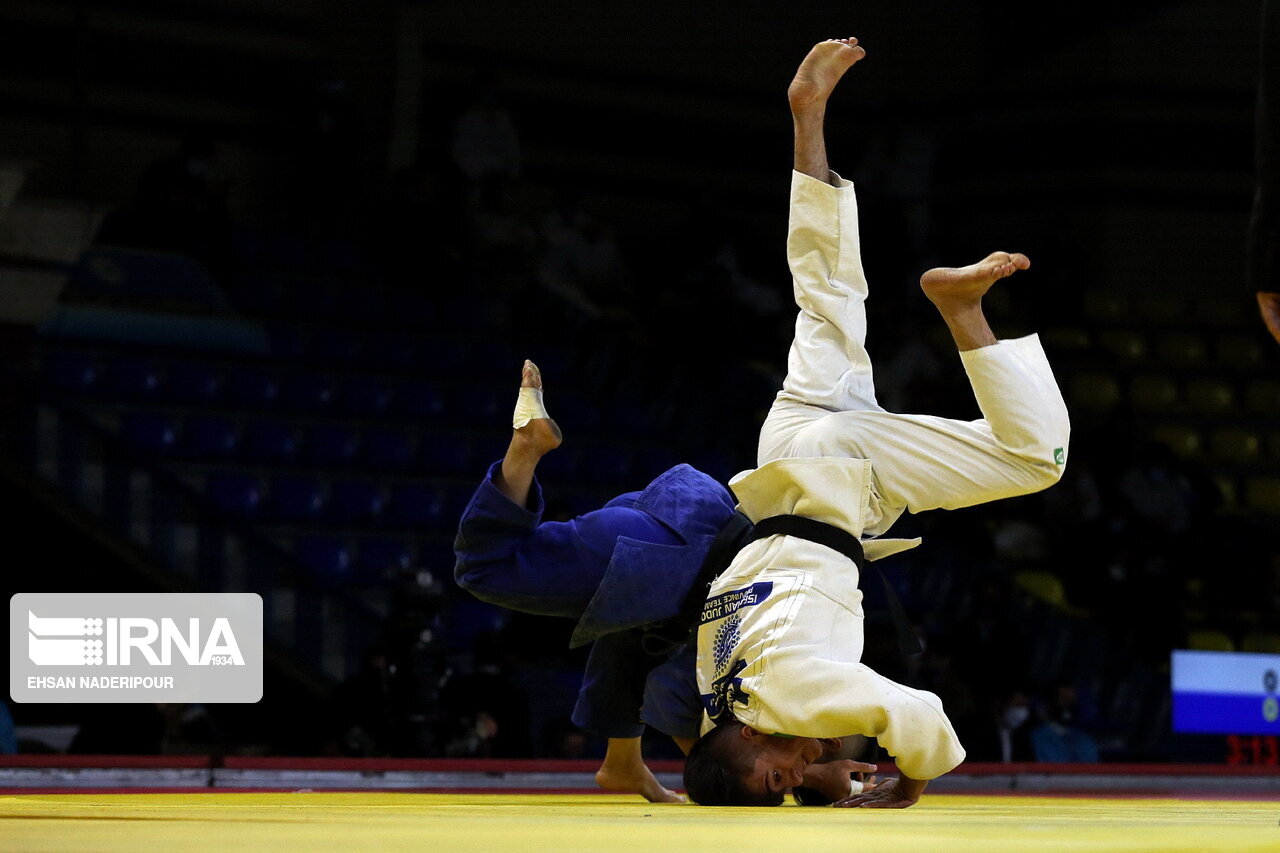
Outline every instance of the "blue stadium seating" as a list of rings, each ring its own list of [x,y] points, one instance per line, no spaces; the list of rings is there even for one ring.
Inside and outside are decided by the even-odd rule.
[[[250,367],[232,369],[227,378],[226,391],[231,402],[248,407],[256,408],[273,406],[277,402],[280,392],[280,381],[272,372],[266,369]]]
[[[302,372],[290,375],[284,379],[281,387],[280,396],[285,405],[296,411],[311,413],[323,412],[333,407],[337,396],[334,384],[327,376],[312,372]]]
[[[185,452],[189,457],[200,460],[212,460],[225,461],[234,458],[240,446],[240,436],[236,424],[228,418],[216,416],[198,415],[187,418],[183,431]]]
[[[393,399],[392,392],[387,383],[379,379],[363,376],[356,376],[348,379],[343,385],[341,395],[342,408],[351,414],[366,418],[383,416],[391,410]]]
[[[218,471],[209,474],[206,479],[205,492],[214,504],[223,511],[237,518],[250,519],[259,516],[263,502],[263,490],[258,480],[250,475],[237,471]]]
[[[112,394],[118,399],[134,401],[140,401],[154,398],[158,396],[163,383],[163,375],[161,369],[153,360],[127,357],[111,359],[108,366],[109,387]]]
[[[413,441],[407,432],[389,429],[373,429],[364,434],[364,458],[368,465],[379,471],[406,470],[412,467],[414,457]]]
[[[419,434],[418,466],[425,472],[436,475],[474,475],[478,477],[480,473],[479,464],[476,460],[474,443],[470,437],[465,434],[443,431],[426,431]]]
[[[300,523],[314,521],[320,517],[325,503],[325,492],[318,481],[309,477],[289,476],[278,478],[272,482],[270,493],[270,511],[273,518],[278,521]]]
[[[367,366],[381,371],[398,372],[409,370],[418,364],[418,346],[416,336],[392,332],[380,332],[369,337],[363,353],[363,363]]]
[[[166,455],[174,450],[178,443],[178,427],[174,418],[164,414],[148,412],[129,412],[124,416],[122,428],[123,437],[133,449],[152,455]]]
[[[382,488],[374,482],[365,480],[344,479],[335,482],[331,485],[328,513],[329,518],[335,522],[343,524],[361,524],[376,521],[385,509],[386,501]]]
[[[339,423],[325,423],[314,426],[308,430],[305,444],[307,460],[315,465],[329,467],[345,467],[353,465],[359,457],[360,443],[359,435],[354,428]]]
[[[281,464],[290,463],[296,460],[299,452],[299,443],[296,429],[286,422],[271,420],[256,420],[249,423],[244,429],[244,456],[248,461],[261,464]]]
[[[365,341],[362,335],[349,329],[328,327],[319,330],[312,336],[307,349],[307,356],[317,363],[347,366],[355,362],[360,358],[365,346]]]
[[[410,569],[413,563],[411,550],[408,544],[401,539],[388,537],[367,537],[359,541],[357,562],[359,577],[371,581],[378,581],[396,573],[404,572]]]
[[[442,383],[426,380],[416,380],[403,383],[396,392],[396,408],[399,413],[418,420],[438,423],[442,421],[449,409],[449,396]]]
[[[49,354],[43,366],[42,372],[46,382],[59,392],[78,396],[96,393],[101,385],[101,370],[96,359],[85,353],[69,351],[56,351]]]
[[[341,538],[324,535],[305,535],[297,538],[294,543],[294,555],[310,570],[319,576],[332,581],[344,581],[349,577],[352,567],[351,550]]]
[[[392,492],[386,515],[388,521],[393,527],[416,529],[428,532],[441,530],[456,523],[457,515],[450,519],[447,492],[439,486],[417,483],[407,483],[396,486]]]
[[[223,378],[220,371],[211,365],[195,361],[177,360],[169,365],[166,385],[164,393],[165,398],[184,404],[204,406],[215,404],[220,399],[223,388]]]

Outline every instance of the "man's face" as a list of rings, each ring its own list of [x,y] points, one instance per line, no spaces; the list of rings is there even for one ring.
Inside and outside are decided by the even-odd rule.
[[[742,742],[740,748],[746,753],[749,769],[743,781],[748,789],[756,793],[782,793],[790,788],[802,785],[805,769],[823,755],[827,745],[822,740],[802,737],[785,737],[760,733],[748,726],[743,726],[741,733]]]

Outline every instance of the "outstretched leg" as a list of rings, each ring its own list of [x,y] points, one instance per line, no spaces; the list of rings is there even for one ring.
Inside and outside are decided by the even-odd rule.
[[[866,55],[865,49],[858,45],[858,39],[852,38],[834,39],[817,44],[802,61],[788,90],[788,99],[791,107],[794,129],[794,167],[796,171],[825,182],[831,182],[823,129],[827,102],[838,81],[851,66]]]
[[[760,434],[759,464],[792,454],[791,438],[805,423],[832,411],[881,410],[875,398],[870,357],[865,348],[867,284],[860,257],[857,203],[852,184],[829,170],[823,126],[829,99],[844,74],[867,54],[854,38],[829,40],[815,45],[801,62],[788,89],[794,132],[794,171],[792,175],[787,251],[798,311],[785,380]]]

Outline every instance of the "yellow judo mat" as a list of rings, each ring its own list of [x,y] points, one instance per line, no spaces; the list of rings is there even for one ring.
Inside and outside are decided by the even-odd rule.
[[[0,796],[0,848],[4,853],[114,851],[339,851],[344,850],[443,851],[636,851],[642,853],[696,850],[1089,851],[1280,851],[1280,802],[1226,800],[929,795],[913,808],[901,811],[804,808],[710,809],[687,805],[650,805],[629,797],[598,795],[355,793],[263,793],[125,794],[97,793]]]

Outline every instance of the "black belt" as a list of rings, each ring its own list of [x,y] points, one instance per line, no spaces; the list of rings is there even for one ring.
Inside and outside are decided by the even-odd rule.
[[[792,536],[826,546],[846,556],[864,572],[867,562],[859,539],[841,528],[810,518],[793,515],[779,515],[766,518],[754,524],[741,512],[736,512],[713,541],[696,578],[684,600],[677,615],[644,637],[645,647],[656,654],[662,650],[654,646],[669,647],[676,642],[676,637],[696,628],[710,585],[729,565],[738,552],[749,543],[773,535]],[[901,653],[907,656],[921,654],[922,648],[897,595],[885,574],[876,567],[885,591],[886,604],[890,612]]]

